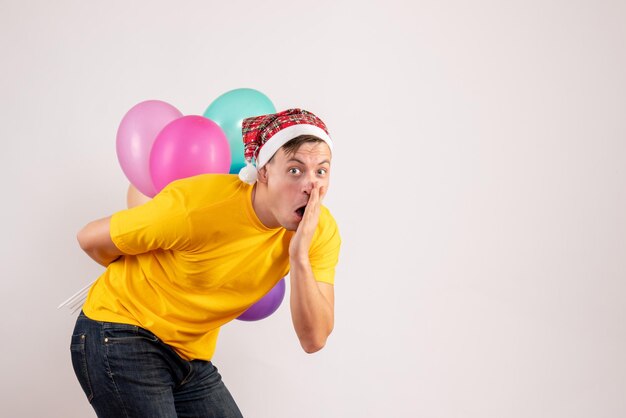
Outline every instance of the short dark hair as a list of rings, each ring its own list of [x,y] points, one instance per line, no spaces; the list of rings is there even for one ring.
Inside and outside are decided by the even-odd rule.
[[[292,139],[287,142],[281,147],[287,155],[291,155],[298,151],[301,146],[306,143],[315,143],[324,142],[322,139],[316,136],[308,134],[303,134],[305,135],[300,135]]]
[[[300,147],[306,143],[321,143],[326,142],[318,137],[313,135],[307,134],[303,134],[305,135],[300,135],[292,139],[287,142],[280,148],[284,150],[286,155],[292,155],[297,152]],[[268,160],[268,163],[272,162],[275,154]]]

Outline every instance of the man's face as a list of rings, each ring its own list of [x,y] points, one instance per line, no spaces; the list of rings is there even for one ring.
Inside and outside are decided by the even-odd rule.
[[[280,225],[289,230],[296,230],[300,222],[312,188],[315,182],[322,188],[324,195],[329,185],[331,154],[330,149],[325,142],[303,143],[296,152],[287,155],[282,147],[264,167],[265,172],[262,176],[262,181],[267,185],[269,208],[273,216]]]

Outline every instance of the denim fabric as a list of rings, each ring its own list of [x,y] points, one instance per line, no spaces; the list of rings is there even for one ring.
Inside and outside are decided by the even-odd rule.
[[[94,321],[88,318],[81,312],[77,319],[71,342],[70,350],[75,373],[86,396],[100,418],[144,417],[157,418],[189,417],[207,417],[222,418],[243,417],[239,409],[212,362],[199,360],[185,361],[171,348],[147,330],[133,325]]]

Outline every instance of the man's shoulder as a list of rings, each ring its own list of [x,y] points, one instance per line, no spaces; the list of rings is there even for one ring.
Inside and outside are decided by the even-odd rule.
[[[320,223],[323,224],[329,225],[335,227],[337,226],[336,221],[329,209],[325,206],[321,204],[320,217]]]
[[[178,180],[172,183],[170,187],[174,190],[183,195],[187,204],[192,206],[228,200],[245,194],[250,186],[240,181],[237,175],[227,174],[203,174]]]
[[[327,207],[322,205],[321,208],[317,231],[315,236],[316,240],[320,241],[330,241],[340,243],[339,229],[336,221],[330,211]]]
[[[217,174],[210,173],[206,174],[201,174],[177,180],[172,184],[178,187],[191,187],[189,188],[198,187],[214,187],[218,188],[229,187],[238,187],[242,184],[237,175],[231,174]]]

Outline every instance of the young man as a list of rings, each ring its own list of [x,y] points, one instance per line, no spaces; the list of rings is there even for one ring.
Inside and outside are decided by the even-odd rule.
[[[325,124],[312,113],[297,108],[283,112],[245,119],[242,129],[247,165],[239,176],[207,174],[174,181],[147,203],[90,223],[79,232],[78,239],[84,251],[107,269],[92,287],[75,327],[71,343],[72,361],[78,380],[99,417],[240,417],[241,413],[211,361],[220,326],[236,318],[262,297],[289,272],[291,286],[290,305],[293,324],[302,347],[308,353],[316,352],[324,346],[334,324],[334,271],[338,258],[340,239],[335,220],[321,203],[329,184],[332,143]]]

